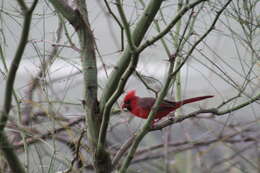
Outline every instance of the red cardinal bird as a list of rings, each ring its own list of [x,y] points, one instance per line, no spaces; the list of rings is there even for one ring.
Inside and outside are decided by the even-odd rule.
[[[135,90],[131,90],[133,91],[129,91],[124,98],[124,102],[122,106],[122,108],[126,108],[127,109],[135,116],[145,119],[147,119],[147,118],[156,99],[151,97],[146,97],[142,98],[135,95]],[[158,121],[159,120],[173,111],[185,104],[186,104],[199,101],[205,99],[213,97],[214,96],[208,95],[210,96],[206,96],[196,97],[192,98],[176,102],[167,101],[167,100],[162,101],[156,114],[154,120]]]

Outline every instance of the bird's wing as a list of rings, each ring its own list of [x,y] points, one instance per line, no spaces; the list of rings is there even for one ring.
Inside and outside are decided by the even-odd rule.
[[[172,110],[173,106],[174,108],[176,104],[176,102],[169,101],[165,100],[163,100],[159,107],[159,108],[158,112],[163,111]]]
[[[138,105],[144,109],[147,110],[151,111],[150,110],[155,102],[155,99],[151,97],[145,97],[138,100]],[[170,109],[175,106],[175,102],[167,101],[168,100],[163,100],[159,107],[158,112],[168,110],[166,109]]]
[[[149,112],[152,107],[155,101],[155,99],[151,97],[146,97],[138,99],[138,107],[139,105],[142,109],[146,110],[149,110]]]

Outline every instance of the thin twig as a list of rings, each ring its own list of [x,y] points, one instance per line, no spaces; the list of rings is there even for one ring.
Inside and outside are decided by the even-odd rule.
[[[0,115],[0,148],[10,167],[13,172],[25,173],[25,169],[24,168],[20,162],[18,157],[16,153],[14,151],[5,134],[4,129],[8,120],[10,109],[11,111],[12,96],[16,74],[17,71],[21,61],[25,48],[26,47],[29,34],[32,16],[34,10],[38,2],[38,0],[34,0],[30,8],[28,8],[23,0],[17,0],[24,14],[24,18],[23,29],[21,35],[20,41],[10,68],[7,79],[5,91],[4,103],[3,108]]]
[[[82,138],[83,138],[86,131],[87,130],[82,130],[82,131],[78,140],[76,147],[76,152],[75,150],[76,155],[75,156],[71,162],[70,168],[65,172],[67,173],[71,172],[71,171],[73,168],[74,163],[78,160],[79,160],[79,156],[81,143]]]

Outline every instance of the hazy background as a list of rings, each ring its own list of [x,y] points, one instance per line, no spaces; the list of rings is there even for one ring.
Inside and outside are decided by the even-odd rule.
[[[181,70],[182,88],[182,97],[186,98],[203,95],[215,95],[214,98],[197,103],[185,106],[182,110],[183,113],[194,111],[201,107],[207,108],[216,107],[224,101],[238,94],[239,90],[234,88],[234,84],[242,88],[244,81],[250,80],[243,96],[225,107],[228,108],[235,106],[249,99],[260,92],[260,65],[258,60],[238,40],[242,39],[246,37],[240,25],[230,18],[225,16],[222,16],[218,22],[214,31],[197,48],[192,57]],[[56,57],[55,61],[47,72],[43,81],[50,82],[47,90],[42,89],[42,96],[48,98],[48,102],[56,102],[62,101],[70,104],[67,105],[56,105],[59,112],[69,116],[82,113],[82,109],[80,104],[83,97],[83,86],[80,60],[79,53],[72,49],[61,46],[59,57]],[[26,48],[21,65],[19,68],[15,85],[15,90],[20,98],[24,97],[26,90],[32,79],[37,73],[43,60],[47,58],[51,45],[55,39],[55,35],[58,25],[58,19],[49,3],[43,1],[39,1],[32,22],[29,43]],[[104,10],[104,4],[95,0],[87,1],[90,23],[94,33],[99,53],[97,53],[99,88],[100,86],[99,96],[107,81],[107,75],[102,66],[100,58],[102,58],[107,67],[108,76],[119,59],[121,54],[120,29],[108,14]],[[196,140],[203,139],[217,134],[226,127],[222,124],[235,124],[257,120],[260,116],[260,111],[259,100],[257,102],[237,111],[221,117],[216,117],[216,120],[224,123],[216,124],[210,121],[204,120],[185,121],[172,127],[172,138],[176,141],[186,138],[187,132],[190,138]],[[17,5],[14,1],[0,0],[1,5],[1,31],[0,42],[5,59],[9,67],[18,44],[21,32],[22,19],[18,12]],[[160,42],[158,42],[145,50],[140,56],[140,63],[138,64],[137,71],[147,76],[155,78],[150,84],[156,89],[160,89],[162,83],[164,82],[168,67],[167,56]],[[119,143],[126,140],[144,121],[136,118],[125,128],[124,124],[113,129],[115,131],[120,131],[120,135],[111,133],[111,138]],[[199,35],[209,27],[215,14],[215,11],[205,10],[201,14],[195,26],[195,32]],[[139,3],[131,1],[125,1],[125,8],[130,24],[134,24],[143,10]],[[141,82],[133,75],[126,85],[125,90],[136,89],[139,96],[153,96],[152,92],[148,91]],[[148,135],[149,139],[145,138],[143,145],[154,143],[159,143],[163,140],[164,134],[161,130]],[[170,1],[165,3],[163,12],[167,21],[173,18],[176,2]],[[6,76],[2,72],[0,75],[0,104],[2,107]],[[130,116],[129,113],[123,113],[119,115],[111,117],[114,123],[125,119]],[[78,46],[77,41],[77,36],[70,25],[66,25],[74,43]],[[258,37],[254,37],[254,44],[259,51],[260,40],[258,28]],[[148,31],[146,39],[157,33],[154,27]],[[172,40],[167,35],[165,38],[167,43],[173,52]],[[62,40],[60,44],[64,45],[68,45],[66,37],[62,33]],[[173,90],[167,94],[167,99],[173,100],[174,97]],[[71,156],[67,153],[62,153],[67,159]],[[1,72],[5,71],[1,62],[0,64]],[[194,35],[194,40],[198,39],[198,36]],[[256,11],[260,11],[259,4]],[[122,96],[118,103],[122,103]],[[259,122],[254,125],[259,127]],[[185,17],[183,23],[188,19]],[[35,106],[40,110],[43,108]],[[235,38],[237,33],[239,38]],[[213,152],[217,155],[218,152]],[[217,151],[222,150],[218,148]]]

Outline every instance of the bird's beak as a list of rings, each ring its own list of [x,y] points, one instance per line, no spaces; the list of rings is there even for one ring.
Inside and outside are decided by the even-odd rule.
[[[123,103],[121,107],[122,110],[124,111],[128,111],[129,109],[129,104],[127,104]]]

